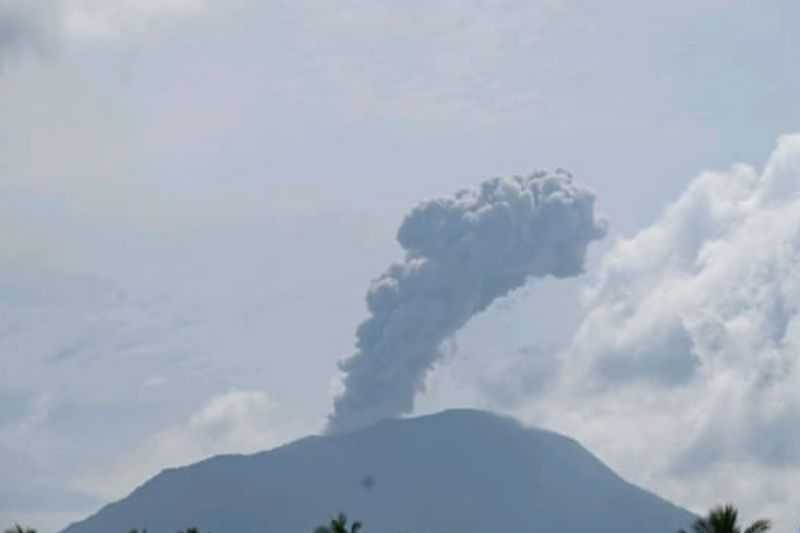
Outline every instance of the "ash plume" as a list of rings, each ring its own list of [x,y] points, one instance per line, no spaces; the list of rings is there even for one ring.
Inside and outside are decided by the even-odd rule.
[[[415,394],[423,389],[426,375],[441,356],[440,344],[465,325],[471,317],[485,310],[497,299],[524,285],[529,279],[550,276],[561,278],[579,275],[583,270],[585,255],[589,243],[606,235],[606,225],[595,216],[595,196],[590,190],[575,182],[569,173],[559,170],[554,173],[539,172],[527,177],[496,178],[485,181],[476,189],[462,190],[453,196],[424,201],[407,215],[398,232],[398,241],[406,251],[405,261],[391,265],[385,273],[372,282],[366,297],[370,317],[357,328],[356,354],[340,362],[345,390],[334,401],[334,412],[329,416],[327,431],[333,433],[352,430],[381,420],[411,412]]]

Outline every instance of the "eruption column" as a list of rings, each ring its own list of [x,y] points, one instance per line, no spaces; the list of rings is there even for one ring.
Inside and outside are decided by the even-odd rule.
[[[524,285],[531,278],[576,276],[583,272],[586,251],[590,242],[604,237],[607,225],[595,215],[595,196],[590,190],[576,183],[568,172],[560,170],[553,173],[539,172],[527,177],[496,178],[485,181],[476,189],[462,190],[453,196],[422,202],[406,216],[398,232],[398,241],[406,251],[405,261],[391,265],[384,274],[372,282],[366,297],[370,317],[357,328],[356,354],[342,361],[344,392],[336,398],[328,423],[328,432],[347,431],[412,411],[416,393],[422,390],[427,373],[441,356],[440,344],[465,325],[471,317],[485,310],[497,299]]]

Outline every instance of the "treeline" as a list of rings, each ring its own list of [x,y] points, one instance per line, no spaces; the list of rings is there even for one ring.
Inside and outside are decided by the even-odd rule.
[[[691,526],[692,533],[765,533],[771,529],[771,522],[767,520],[758,520],[743,530],[739,523],[738,509],[731,504],[712,508],[706,516],[697,519]],[[364,525],[358,520],[349,525],[346,514],[340,513],[326,524],[318,526],[313,533],[359,533]],[[25,528],[17,524],[13,527],[6,530],[5,533],[37,533],[35,529]],[[176,533],[201,533],[198,528],[188,528]],[[147,530],[130,529],[128,533],[147,533]],[[686,530],[680,530],[676,533],[687,533]]]

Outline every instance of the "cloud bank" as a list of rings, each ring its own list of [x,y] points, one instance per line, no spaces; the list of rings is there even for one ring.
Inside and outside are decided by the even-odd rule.
[[[719,463],[743,461],[779,468],[800,467],[800,241],[800,134],[782,138],[762,171],[740,164],[725,172],[707,172],[699,176],[653,225],[629,240],[619,241],[604,259],[598,282],[587,295],[588,314],[569,353],[575,383],[588,384],[592,392],[617,391],[623,386],[647,385],[651,395],[668,398],[685,438],[682,451],[671,467],[675,472],[712,468]]]
[[[595,194],[574,181],[567,172],[558,171],[552,174],[541,172],[527,177],[497,178],[486,181],[477,189],[464,190],[451,197],[425,201],[407,215],[398,232],[398,241],[406,251],[405,261],[394,264],[370,286],[367,296],[367,305],[371,315],[357,330],[357,353],[341,363],[345,390],[335,401],[328,429],[335,432],[348,430],[412,411],[415,394],[423,388],[424,379],[441,355],[439,348],[442,342],[466,324],[471,317],[487,309],[493,302],[525,284],[531,278],[576,276],[582,272],[588,244],[605,236],[605,224],[595,216]]]

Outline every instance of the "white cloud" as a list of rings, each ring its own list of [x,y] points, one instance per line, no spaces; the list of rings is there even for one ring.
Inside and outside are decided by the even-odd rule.
[[[597,282],[586,295],[587,314],[571,348],[565,352],[565,383],[552,402],[548,423],[579,437],[630,476],[699,509],[723,498],[739,502],[751,513],[772,514],[785,521],[792,515],[789,505],[773,493],[791,490],[786,473],[800,473],[800,274],[800,135],[783,137],[762,172],[745,165],[700,175],[654,224],[631,238],[618,241],[604,258]],[[750,483],[732,482],[737,465],[772,489],[767,492],[754,491]]]
[[[141,471],[143,465],[149,465],[152,471],[145,475],[151,475],[164,467],[188,464],[213,455],[227,453],[251,453],[273,447],[278,441],[272,420],[277,406],[264,391],[232,391],[213,396],[185,422],[177,427],[162,431],[153,436],[142,451],[142,461],[127,461]]]
[[[268,415],[275,406],[266,394],[262,392],[233,391],[212,398],[200,411],[192,416],[187,425],[188,433],[192,439],[204,440],[206,446],[223,447],[233,445],[241,451],[253,451],[265,448],[274,440],[265,426]]]
[[[138,449],[130,450],[113,466],[90,465],[75,483],[106,500],[121,498],[132,489],[165,468],[186,465],[217,454],[236,453],[252,453],[271,448],[282,442],[275,427],[274,416],[277,405],[264,391],[251,391],[233,390],[212,397],[187,419],[173,427],[165,429],[151,436],[142,443]]]

